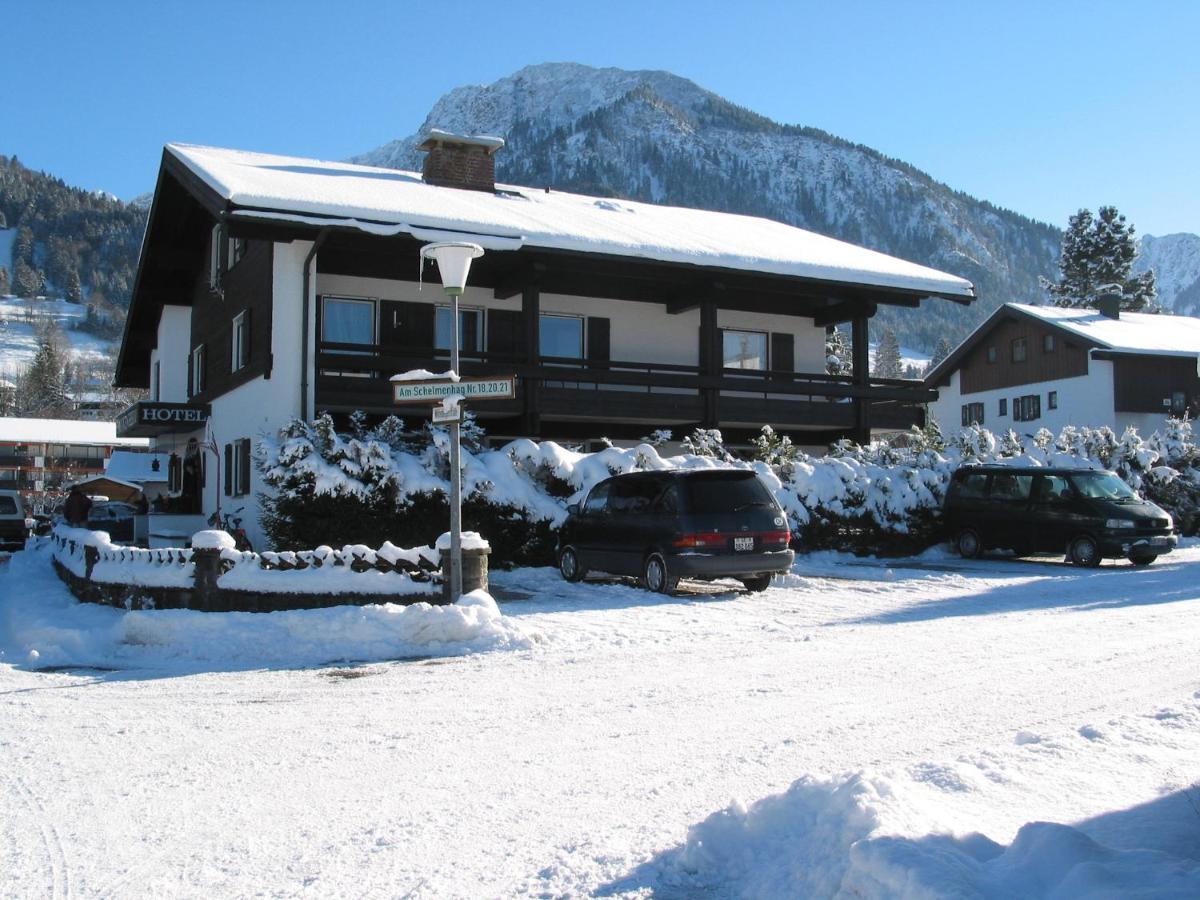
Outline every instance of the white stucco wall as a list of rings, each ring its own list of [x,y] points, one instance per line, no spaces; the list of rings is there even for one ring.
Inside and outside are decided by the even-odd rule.
[[[163,402],[182,403],[187,401],[187,382],[190,347],[191,307],[170,305],[163,307],[159,320],[156,339],[156,347],[151,356],[151,378],[155,361],[160,363],[160,378],[158,399]]]
[[[984,427],[997,433],[1012,429],[1019,434],[1032,434],[1044,427],[1055,433],[1067,425],[1100,427],[1106,425],[1118,430],[1118,418],[1114,411],[1113,365],[1111,361],[1091,359],[1088,375],[963,394],[960,389],[961,377],[959,371],[952,374],[949,386],[938,388],[939,399],[930,405],[930,410],[946,434],[955,434],[961,427],[961,407],[967,403],[983,402],[984,406]],[[1037,420],[1021,422],[1013,419],[1013,398],[1038,393],[1041,398],[1041,417]],[[1049,410],[1048,395],[1052,390],[1058,392],[1058,409]],[[1007,399],[1007,413],[1004,417],[997,414],[1001,397]]]

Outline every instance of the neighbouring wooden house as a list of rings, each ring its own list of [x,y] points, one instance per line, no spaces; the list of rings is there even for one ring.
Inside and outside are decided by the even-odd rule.
[[[718,427],[737,443],[768,423],[807,447],[914,424],[932,393],[920,384],[868,377],[867,322],[881,304],[916,307],[930,296],[970,303],[974,288],[964,279],[766,219],[494,184],[494,156],[502,140],[431,133],[424,174],[173,143],[165,147],[117,369],[118,386],[149,388],[151,398],[121,415],[122,434],[153,436],[157,449],[181,455],[185,506],[204,516],[217,504],[252,509],[259,484],[251,462],[251,442],[292,418],[363,410],[377,417],[393,412],[388,376],[410,369],[446,369],[451,322],[435,270],[420,283],[420,247],[434,240],[469,240],[483,246],[460,304],[462,375],[517,374],[517,398],[474,407],[490,438],[636,439],[660,427],[682,436],[695,426]],[[851,378],[826,375],[825,329],[850,322],[857,375]],[[410,423],[425,413],[410,407],[399,411]]]
[[[1011,428],[1020,434],[1032,434],[1044,427],[1056,433],[1065,426],[1108,426],[1120,433],[1130,425],[1146,436],[1162,426],[1166,417],[1200,413],[1200,318],[1119,311],[1115,302],[1105,302],[1101,310],[1004,304],[925,377],[926,385],[938,393],[929,410],[945,430],[979,424],[999,433]]]

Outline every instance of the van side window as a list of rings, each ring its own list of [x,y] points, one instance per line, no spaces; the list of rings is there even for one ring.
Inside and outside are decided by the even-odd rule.
[[[608,510],[617,513],[635,513],[647,511],[651,504],[655,487],[654,482],[643,478],[627,478],[614,481],[609,492]]]
[[[610,483],[606,483],[595,486],[589,495],[585,504],[584,509],[585,513],[596,514],[602,513],[606,510],[607,504],[608,496],[611,485]]]
[[[1033,496],[1034,502],[1045,503],[1060,503],[1069,500],[1073,494],[1066,478],[1058,475],[1038,475],[1035,482]]]
[[[980,499],[984,496],[987,477],[986,473],[978,472],[967,474],[959,479],[958,495],[960,498],[973,499]]]
[[[675,483],[670,483],[657,498],[654,504],[654,511],[662,513],[675,514],[679,509],[679,497],[677,487]]]
[[[1019,475],[1007,473],[996,473],[993,477],[990,493],[990,499],[1010,501],[1025,501],[1029,499],[1033,480],[1033,475]]]

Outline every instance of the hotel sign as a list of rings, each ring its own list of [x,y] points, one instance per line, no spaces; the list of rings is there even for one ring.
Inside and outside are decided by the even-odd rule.
[[[462,378],[457,382],[447,379],[420,381],[397,381],[392,383],[394,402],[398,404],[417,403],[440,404],[445,397],[459,395],[469,401],[511,399],[515,397],[515,376],[493,376],[480,378]]]
[[[202,405],[158,402],[140,402],[132,405],[117,417],[116,432],[119,437],[139,437],[178,432],[189,432],[205,425],[211,414],[211,407],[207,404]]]

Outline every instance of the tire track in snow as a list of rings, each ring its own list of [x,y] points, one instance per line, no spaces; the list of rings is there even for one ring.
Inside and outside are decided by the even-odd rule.
[[[50,897],[70,900],[74,895],[68,861],[57,829],[49,819],[44,805],[26,785],[18,773],[14,769],[3,772],[13,789],[10,795],[19,796],[36,823],[50,873],[51,885]],[[28,896],[39,896],[41,892],[33,892]]]

